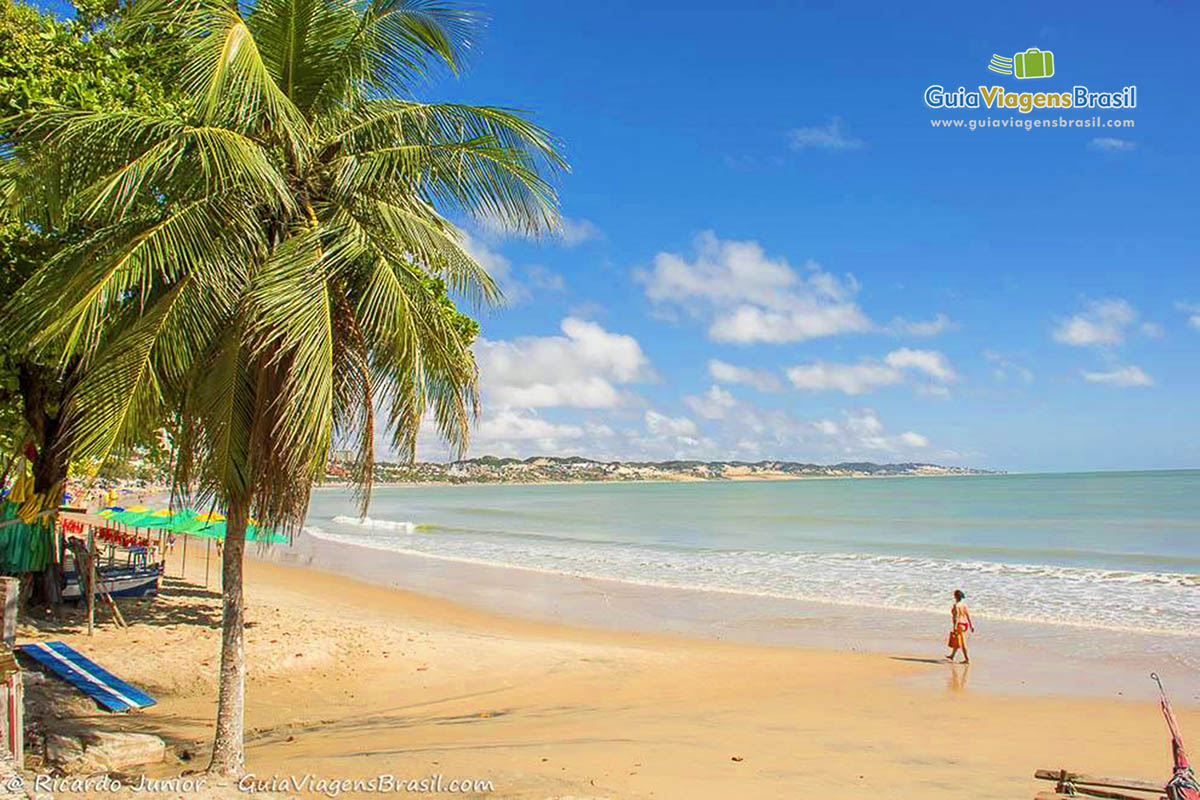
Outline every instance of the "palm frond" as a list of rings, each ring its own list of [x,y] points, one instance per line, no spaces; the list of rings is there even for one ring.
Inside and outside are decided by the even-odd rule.
[[[156,286],[175,284],[187,272],[206,277],[209,285],[220,286],[244,280],[245,266],[260,243],[256,241],[257,227],[253,218],[221,196],[197,200],[169,210],[163,215],[145,215],[109,225],[74,246],[64,248],[28,281],[6,309],[24,321],[33,346],[45,346],[54,340],[61,344],[60,356],[90,356],[96,349],[107,326],[107,320],[128,304],[144,305]]]
[[[118,449],[136,442],[138,437],[159,424],[168,407],[171,392],[180,390],[186,377],[196,366],[220,326],[223,317],[212,297],[194,280],[185,278],[154,301],[127,330],[118,334],[100,352],[94,367],[86,372],[69,397],[64,433],[75,458],[102,464]]]
[[[369,249],[408,274],[411,279],[418,280],[423,275],[434,275],[444,278],[454,292],[470,301],[477,308],[499,304],[503,296],[494,280],[463,247],[461,233],[422,200],[399,197],[389,201],[362,193],[347,201],[345,205],[334,203],[330,223],[361,242],[364,249]]]
[[[175,483],[179,490],[203,503],[248,496],[255,479],[250,447],[254,423],[255,383],[241,325],[233,324],[225,327],[209,349],[194,376],[182,408],[186,427],[179,446],[180,458]]]
[[[375,430],[374,389],[370,365],[370,349],[346,294],[338,292],[333,299],[334,328],[343,334],[335,338],[333,369],[334,380],[333,415],[335,436],[353,447],[355,454],[352,478],[361,514],[365,516],[369,507],[374,479],[375,454],[374,445]]]
[[[243,134],[278,138],[296,164],[303,164],[307,157],[308,125],[304,116],[282,89],[264,60],[255,37],[237,4],[218,0],[190,0],[183,2],[168,0],[144,0],[136,4],[126,24],[135,30],[166,26],[177,31],[189,47],[179,75],[185,95],[193,100],[193,112],[203,125],[228,127]]]
[[[273,421],[271,441],[278,457],[294,471],[323,469],[332,438],[334,332],[331,319],[330,268],[322,243],[323,231],[319,228],[296,232],[286,239],[255,275],[247,298],[249,339],[253,354],[280,374],[269,412]]]
[[[30,114],[23,125],[28,137],[39,145],[40,154],[15,170],[17,183],[35,203],[46,203],[39,195],[51,191],[68,193],[84,221],[94,219],[111,220],[135,210],[135,204],[158,204],[162,197],[196,197],[235,193],[243,194],[242,204],[261,205],[287,214],[293,210],[291,194],[285,180],[262,145],[233,130],[212,126],[193,126],[177,120],[129,112],[102,112],[55,109]]]
[[[352,35],[340,42],[309,105],[317,112],[326,112],[343,107],[346,102],[370,95],[394,95],[408,92],[427,75],[432,62],[440,63],[456,73],[460,68],[463,55],[471,46],[470,34],[480,21],[478,14],[465,5],[441,0],[371,0],[359,15]]]
[[[445,210],[456,210],[533,236],[559,228],[556,191],[547,176],[568,168],[558,149],[558,143],[543,129],[512,110],[450,104],[423,104],[392,100],[372,100],[339,119],[339,127],[325,133],[322,151],[337,174],[331,192],[349,197],[358,192],[416,194]]]

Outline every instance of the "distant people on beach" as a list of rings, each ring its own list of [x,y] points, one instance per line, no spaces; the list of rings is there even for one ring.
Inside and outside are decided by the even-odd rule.
[[[969,663],[969,657],[967,645],[967,634],[975,631],[968,607],[965,602],[965,593],[961,590],[954,590],[954,603],[951,608],[952,626],[948,641],[951,653],[945,657],[952,662],[960,648],[963,654],[963,663]]]

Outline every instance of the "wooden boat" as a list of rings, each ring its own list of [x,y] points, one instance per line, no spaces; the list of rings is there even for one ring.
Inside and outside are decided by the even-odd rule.
[[[96,583],[98,592],[106,593],[115,598],[128,597],[148,597],[157,595],[160,581],[163,574],[163,564],[98,565]],[[63,600],[76,601],[83,599],[83,593],[77,572],[69,571],[64,573],[66,584],[62,594]]]

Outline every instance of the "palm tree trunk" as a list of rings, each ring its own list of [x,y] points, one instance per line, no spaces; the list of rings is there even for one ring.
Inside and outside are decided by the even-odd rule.
[[[62,409],[68,388],[74,380],[74,366],[70,368],[65,379],[58,376],[51,370],[30,360],[23,359],[18,362],[18,388],[21,396],[23,417],[34,438],[33,476],[35,493],[43,495],[60,495],[67,479],[70,448],[65,441]],[[53,558],[43,572],[34,574],[34,590],[37,597],[47,604],[56,605],[61,601],[61,564]],[[57,544],[54,529],[60,496],[49,498],[55,513],[45,521],[48,550],[52,552]]]
[[[244,742],[244,700],[245,678],[243,564],[248,509],[246,501],[231,501],[228,510],[223,558],[222,592],[223,598],[222,637],[218,708],[214,746],[208,773],[224,776],[239,776],[245,765]]]

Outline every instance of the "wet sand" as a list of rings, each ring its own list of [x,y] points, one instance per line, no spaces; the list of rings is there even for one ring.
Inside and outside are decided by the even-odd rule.
[[[918,647],[902,636],[893,650],[851,650],[855,642],[805,647],[642,632],[630,606],[596,604],[595,587],[578,585],[579,602],[592,609],[595,625],[553,623],[560,594],[543,595],[547,607],[526,617],[500,612],[520,590],[536,599],[538,587],[510,574],[503,590],[479,586],[464,594],[476,607],[305,567],[253,559],[247,564],[248,768],[261,782],[289,775],[366,780],[379,775],[491,781],[492,791],[457,796],[635,798],[822,797],[843,793],[887,798],[1028,798],[1041,789],[1031,772],[1042,767],[1154,778],[1168,775],[1167,733],[1156,704],[1139,691],[1120,696],[1100,685],[1085,693],[1055,677],[1006,678],[1021,657],[982,644],[971,667],[942,663],[937,645]],[[123,601],[131,627],[116,629],[101,610],[102,625],[89,640],[78,614],[57,619],[40,615],[22,627],[23,638],[60,637],[158,698],[158,705],[137,714],[109,716],[50,681],[41,690],[55,706],[44,726],[154,731],[169,740],[170,760],[148,772],[161,777],[203,767],[212,730],[219,637],[215,550],[204,589],[205,547],[189,544],[187,581],[170,576],[158,601]],[[1200,710],[1192,688],[1180,686],[1175,698],[1182,727],[1200,743]],[[773,619],[770,629],[820,630],[821,618]],[[179,546],[167,575],[179,576]],[[389,583],[404,584],[409,576],[392,572]],[[318,796],[284,789],[277,796]],[[1087,669],[1073,668],[1083,684]]]

